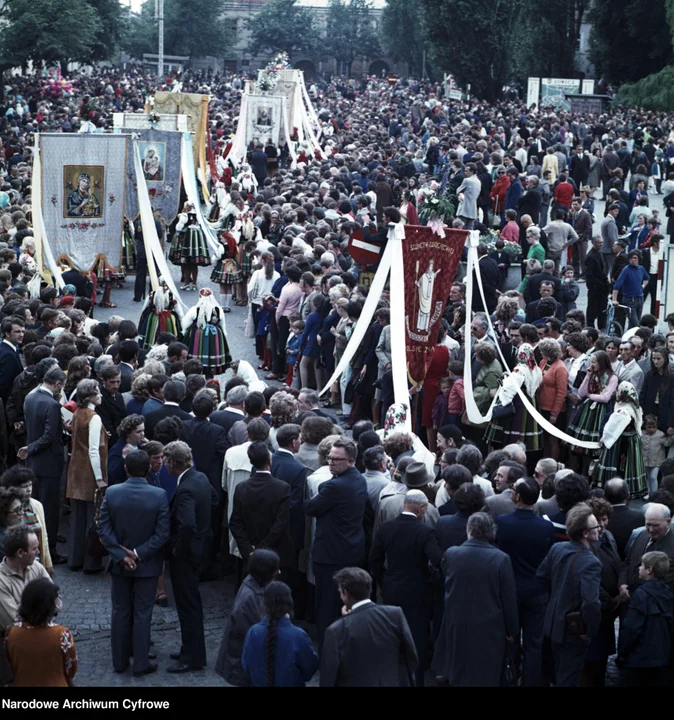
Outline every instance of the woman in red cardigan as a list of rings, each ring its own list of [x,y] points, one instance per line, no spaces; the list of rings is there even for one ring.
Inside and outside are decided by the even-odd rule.
[[[561,358],[561,349],[557,341],[552,339],[544,339],[537,346],[543,358],[540,364],[543,378],[539,390],[539,407],[542,415],[553,424],[563,429],[567,426],[565,417],[568,376],[568,370]],[[550,433],[544,433],[544,456],[559,460],[559,440]]]

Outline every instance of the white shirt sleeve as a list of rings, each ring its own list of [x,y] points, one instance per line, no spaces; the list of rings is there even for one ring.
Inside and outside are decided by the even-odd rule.
[[[89,451],[89,457],[95,478],[98,482],[103,479],[100,456],[100,438],[102,427],[101,417],[96,413],[91,419],[89,423],[89,440],[88,445]]]

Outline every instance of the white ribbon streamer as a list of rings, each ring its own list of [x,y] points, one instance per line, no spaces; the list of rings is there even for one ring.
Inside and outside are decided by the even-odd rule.
[[[473,390],[472,374],[470,346],[470,331],[473,288],[473,269],[475,269],[475,274],[489,328],[495,336],[495,332],[487,308],[477,256],[477,245],[479,241],[479,232],[472,231],[470,241],[471,245],[468,252],[468,264],[466,278],[466,306],[465,343],[466,351],[464,361],[464,384],[466,388],[465,396],[468,419],[472,422],[477,424],[491,421],[493,408],[498,398],[498,392],[485,416],[482,415],[475,401]],[[563,432],[540,414],[530,401],[524,392],[518,386],[517,393],[524,406],[542,429],[557,438],[573,446],[593,450],[600,449],[600,443],[579,440]],[[509,373],[507,364],[498,343],[496,343],[497,350],[506,373]]]
[[[291,168],[295,168],[297,163],[297,154],[294,142],[290,140],[293,128],[290,127],[289,110],[287,100],[285,96],[282,99],[282,105],[283,121],[285,126],[286,132],[285,138],[291,160]]]
[[[133,139],[134,147],[134,165],[137,183],[137,197],[146,254],[152,289],[156,292],[159,287],[158,278],[153,258],[159,268],[163,278],[177,301],[183,308],[187,307],[183,301],[174,282],[158,237],[155,224],[155,220],[149,198],[145,177],[143,172],[138,141]],[[186,152],[183,147],[183,158]]]

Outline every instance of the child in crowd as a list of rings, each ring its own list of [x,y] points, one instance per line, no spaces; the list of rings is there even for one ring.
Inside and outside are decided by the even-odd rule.
[[[644,461],[647,477],[649,494],[655,492],[658,488],[658,480],[659,468],[666,458],[666,449],[671,445],[673,440],[658,429],[658,418],[654,415],[647,415],[644,420],[644,432],[642,435],[642,444]]]
[[[449,365],[449,377],[453,382],[448,399],[448,415],[447,424],[459,425],[461,417],[466,408],[465,401],[463,370],[463,364],[458,361],[452,361]]]
[[[436,398],[432,410],[433,429],[436,431],[448,423],[448,400],[452,386],[452,382],[450,377],[444,377],[439,382],[439,393]]]
[[[674,595],[665,581],[669,572],[670,560],[664,552],[651,551],[643,554],[639,568],[639,578],[641,582],[632,593],[626,615],[621,623],[616,664],[622,669],[624,685],[635,687],[659,686],[664,687],[669,684],[668,675],[669,666],[672,655],[672,643],[674,636]]]
[[[497,264],[499,272],[498,281],[498,290],[503,291],[508,273],[508,269],[511,264],[511,258],[509,253],[505,251],[505,243],[503,239],[500,239],[495,242],[495,250],[489,253],[489,257],[493,259]],[[511,212],[510,210],[506,212]]]
[[[286,345],[286,359],[288,371],[285,383],[288,387],[293,387],[294,370],[295,366],[299,359],[299,351],[301,339],[305,327],[305,323],[301,319],[297,319],[290,324],[290,333]]]

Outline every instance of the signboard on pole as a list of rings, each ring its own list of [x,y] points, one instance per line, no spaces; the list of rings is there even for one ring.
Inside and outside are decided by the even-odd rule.
[[[595,82],[593,79],[584,79],[582,82],[581,93],[584,95],[590,95],[594,94],[594,90]]]
[[[570,106],[565,97],[565,93],[578,93],[580,86],[580,79],[541,78],[541,106],[551,106],[560,109],[569,110]]]
[[[540,90],[540,78],[536,77],[529,77],[527,87],[527,107],[530,108],[534,103],[538,106]]]

